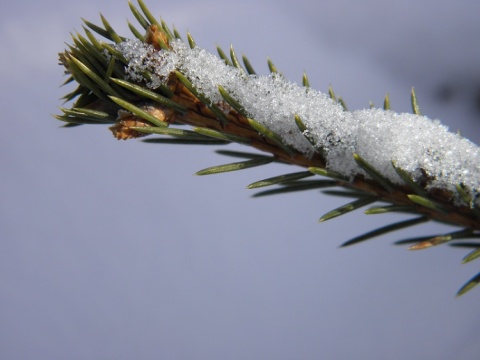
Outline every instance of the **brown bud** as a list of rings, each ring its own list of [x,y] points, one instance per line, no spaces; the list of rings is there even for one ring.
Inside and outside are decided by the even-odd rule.
[[[127,111],[123,110],[118,110],[118,116],[117,121],[114,125],[109,128],[112,132],[115,138],[119,140],[126,140],[141,137],[148,135],[132,129],[132,127],[147,127],[152,125]]]
[[[147,30],[147,31],[144,42],[148,44],[151,44],[157,50],[161,49],[160,42],[162,42],[168,46],[169,45],[168,40],[168,38],[163,30],[159,29],[157,25],[150,25]]]
[[[125,110],[119,110],[118,113],[117,122],[109,128],[117,139],[122,140],[126,140],[145,136],[150,134],[140,132],[131,128],[136,127],[149,127],[153,126],[151,123]],[[174,122],[175,114],[174,110],[168,108],[164,108],[159,105],[144,104],[140,108],[155,117],[160,121],[170,123]]]

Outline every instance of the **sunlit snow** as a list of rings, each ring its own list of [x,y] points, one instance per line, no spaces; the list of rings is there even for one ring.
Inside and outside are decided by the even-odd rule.
[[[311,156],[318,147],[324,150],[328,168],[349,177],[364,173],[354,160],[352,154],[356,152],[391,181],[398,184],[403,182],[392,167],[392,160],[415,179],[421,175],[420,168],[432,179],[428,186],[440,188],[455,192],[456,184],[462,184],[474,198],[480,191],[480,151],[476,145],[457,134],[452,133],[438,121],[414,114],[401,114],[376,108],[348,112],[326,94],[291,82],[277,73],[264,76],[248,75],[240,69],[226,65],[222,59],[198,47],[192,49],[180,40],[170,41],[171,51],[155,51],[153,47],[138,40],[129,40],[116,45],[128,61],[127,72],[129,78],[136,81],[144,80],[142,73],[146,70],[155,75],[146,84],[152,88],[158,87],[172,71],[179,70],[191,81],[195,88],[213,103],[221,103],[223,99],[218,90],[219,84],[244,107],[249,116],[280,135],[284,142],[307,156]],[[300,116],[315,142],[314,147],[299,130],[294,120],[296,114]]]

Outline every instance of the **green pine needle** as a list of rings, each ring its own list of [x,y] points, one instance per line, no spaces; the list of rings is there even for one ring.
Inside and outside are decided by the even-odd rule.
[[[288,154],[291,156],[294,156],[296,152],[292,149],[283,143],[283,141],[281,137],[277,134],[272,131],[265,126],[261,124],[253,119],[248,119],[250,126],[257,131],[262,135],[273,142],[280,147]]]
[[[128,3],[129,6],[132,13],[141,26],[145,29],[146,31],[150,24],[149,23],[137,8],[133,5],[131,1],[129,0]]]
[[[244,70],[239,61],[235,53],[233,46],[231,46],[230,49],[230,56],[233,66],[243,71],[245,71]]]
[[[82,18],[83,21],[85,25],[98,34],[105,38],[113,41],[114,40],[110,38],[110,34],[104,29]]]
[[[368,215],[382,214],[387,213],[395,212],[410,213],[416,213],[415,208],[410,206],[394,205],[387,205],[389,206],[384,206],[374,207],[367,209],[364,213]]]
[[[246,56],[244,55],[242,55],[242,60],[244,64],[246,70],[249,75],[256,75],[256,73],[250,62]]]
[[[345,247],[365,241],[378,236],[386,234],[391,232],[396,231],[422,223],[429,221],[429,218],[426,216],[421,216],[419,217],[387,225],[374,230],[359,236],[353,238],[346,242],[341,245],[341,247]]]
[[[250,159],[261,158],[265,158],[266,156],[262,154],[249,152],[230,150],[217,150],[216,153],[221,155],[235,158]]]
[[[249,138],[243,137],[236,135],[227,134],[216,130],[205,128],[197,127],[192,129],[194,131],[199,134],[218,139],[230,142],[234,142],[247,145],[251,143],[251,141]]]
[[[167,123],[159,120],[154,116],[132,104],[122,99],[116,97],[110,96],[110,99],[117,104],[126,110],[129,111],[139,117],[142,118],[159,127],[167,127],[168,125]]]
[[[119,85],[144,98],[150,99],[158,103],[166,106],[182,113],[186,113],[188,109],[185,107],[155,92],[121,79],[111,78],[111,81]]]
[[[330,85],[328,89],[328,91],[330,98],[336,102],[337,100],[336,96],[333,89],[331,85]]]
[[[202,141],[207,140],[212,140],[205,136],[200,135],[193,131],[175,128],[163,127],[131,127],[131,129],[140,132],[148,134],[153,134],[166,135],[188,139],[193,140],[198,140]]]
[[[174,26],[173,31],[174,35],[176,39],[181,40],[182,40],[182,38],[180,34],[176,28]]]
[[[276,67],[272,61],[272,60],[268,58],[267,60],[267,64],[269,69],[272,74],[277,73],[278,73],[278,71]]]
[[[55,119],[68,123],[64,126],[68,126],[69,124],[74,125],[84,125],[103,124],[103,126],[106,122],[105,121],[101,121],[95,118],[90,118],[81,116],[59,115],[53,115]]]
[[[441,205],[434,201],[424,197],[418,195],[410,194],[406,196],[414,203],[419,205],[433,210],[445,214],[449,212]]]
[[[421,115],[421,112],[419,106],[414,88],[412,86],[411,93],[411,100],[412,112],[417,115]]]
[[[224,125],[228,123],[229,121],[225,113],[221,110],[214,104],[206,98],[203,94],[199,93],[190,81],[179,71],[175,70],[174,72],[179,81],[193,94],[214,113],[218,120]]]
[[[233,66],[232,62],[231,61],[220,46],[217,46],[216,48],[219,56],[227,65],[232,66]]]
[[[362,207],[377,201],[379,197],[371,196],[366,196],[368,197],[363,197],[352,202],[342,206],[327,213],[320,218],[318,222],[323,222],[331,219],[345,214],[358,209]]]
[[[391,110],[391,106],[389,94],[387,93],[384,99],[384,103],[383,108],[385,110]]]
[[[295,122],[298,128],[301,132],[304,137],[314,146],[315,146],[315,140],[311,134],[309,133],[308,129],[304,123],[301,118],[298,114],[295,114],[294,118],[295,120]]]
[[[306,73],[304,73],[302,77],[302,85],[307,88],[310,88],[310,83],[308,77]]]
[[[162,26],[159,23],[149,10],[147,6],[145,4],[143,0],[137,0],[138,3],[147,20],[152,24],[156,25],[160,27]]]
[[[297,192],[315,189],[320,189],[334,187],[338,184],[334,181],[330,180],[301,180],[285,183],[281,183],[279,188],[271,189],[259,192],[254,194],[253,197],[259,197]]]
[[[309,167],[308,170],[313,173],[319,175],[323,176],[342,181],[347,182],[348,182],[348,178],[347,178],[343,175],[334,171],[328,170],[324,168],[313,167]]]
[[[271,157],[262,157],[264,158],[259,158],[238,162],[223,165],[215,166],[204,169],[197,172],[196,175],[208,175],[234,171],[241,170],[249,168],[267,164],[273,161],[275,159]]]
[[[167,24],[164,20],[161,20],[161,27],[166,35],[168,40],[170,41],[174,39],[175,39],[175,35],[172,32]]]
[[[93,71],[87,66],[77,59],[73,57],[71,59],[75,64],[80,71],[81,71],[93,81],[95,82],[98,87],[99,88],[104,92],[112,96],[120,97],[121,95],[115,90],[104,80]]]
[[[322,193],[326,195],[337,196],[335,197],[354,198],[362,198],[370,194],[356,190],[344,189],[346,190],[323,190]]]
[[[77,108],[67,109],[60,106],[60,109],[65,115],[70,116],[82,118],[94,121],[97,121],[101,123],[113,123],[116,119],[107,113],[102,111],[95,110],[82,108]]]
[[[478,246],[478,248],[474,250],[469,253],[462,259],[462,263],[467,263],[480,257],[480,246]]]
[[[418,195],[423,197],[427,196],[425,191],[421,186],[416,183],[414,179],[404,170],[398,167],[397,166],[395,161],[392,161],[392,165],[395,170],[397,173],[413,191]]]
[[[342,107],[344,111],[348,111],[347,105],[346,104],[343,98],[339,97],[338,100],[339,103]]]
[[[313,174],[307,171],[303,171],[301,172],[297,172],[273,177],[255,182],[247,186],[247,189],[254,189],[256,188],[269,186],[290,181],[293,181],[301,179],[312,176]]]
[[[121,38],[114,30],[103,15],[101,14],[100,13],[101,20],[105,28],[105,29],[109,35],[109,39],[110,39],[116,43],[120,43],[125,40],[123,39],[125,38]]]
[[[143,42],[145,38],[145,37],[140,31],[136,29],[134,25],[132,25],[127,19],[127,24],[130,30],[134,36],[138,39]]]
[[[469,291],[473,288],[480,283],[480,273],[478,273],[459,289],[457,293],[457,297],[458,297],[464,294]]]
[[[203,138],[183,137],[159,137],[155,138],[151,138],[142,140],[142,142],[153,144],[173,144],[178,146],[191,145],[215,145],[215,146],[228,144],[229,143],[224,141],[215,139],[207,138],[201,139]]]
[[[355,162],[361,167],[373,178],[385,189],[390,192],[394,192],[395,186],[377,170],[369,163],[358,154],[355,153],[353,154]]]
[[[220,85],[218,85],[218,88],[219,92],[225,101],[235,110],[240,114],[246,117],[247,117],[247,114],[243,106],[236,100]]]
[[[188,32],[187,33],[187,38],[190,48],[193,49],[196,47],[196,43],[192,35]]]

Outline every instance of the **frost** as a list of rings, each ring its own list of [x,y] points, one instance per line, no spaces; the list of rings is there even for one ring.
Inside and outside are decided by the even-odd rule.
[[[134,81],[146,81],[147,86],[151,88],[158,88],[164,81],[169,74],[176,69],[175,58],[175,53],[171,52],[156,51],[154,47],[137,40],[128,40],[115,45],[116,49],[120,51],[128,62],[126,69],[128,76],[128,78]],[[147,81],[145,75],[146,72],[151,75]]]
[[[145,81],[148,87],[155,88],[161,85],[172,71],[179,70],[191,81],[195,88],[215,105],[224,102],[218,90],[219,84],[243,106],[249,116],[281,136],[282,140],[309,158],[320,147],[326,157],[327,167],[351,178],[359,174],[366,175],[354,160],[352,154],[356,152],[392,182],[398,184],[403,183],[392,166],[393,161],[417,180],[421,175],[420,168],[431,179],[427,187],[444,189],[455,192],[456,184],[462,184],[474,198],[480,193],[480,149],[468,140],[450,132],[439,121],[412,114],[400,114],[379,109],[367,109],[350,112],[321,92],[303,87],[288,81],[282,75],[255,76],[245,74],[242,70],[226,65],[223,60],[201,48],[190,49],[187,45],[179,40],[170,41],[171,51],[156,51],[153,47],[138,40],[128,40],[115,46],[128,61],[127,76],[134,81]],[[298,129],[294,120],[295,115],[299,115],[308,129],[308,134],[315,142],[314,147]],[[145,80],[145,72],[151,73],[150,77]]]

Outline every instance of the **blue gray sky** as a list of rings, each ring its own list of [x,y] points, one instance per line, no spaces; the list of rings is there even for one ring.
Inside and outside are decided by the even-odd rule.
[[[66,90],[58,87],[64,79],[56,57],[73,31],[81,31],[81,17],[99,23],[99,11],[123,34],[128,34],[125,18],[133,19],[126,1],[86,0],[79,2],[54,0],[39,2],[21,0],[0,5],[0,37],[5,49],[0,68],[3,118],[0,136],[0,286],[0,359],[349,359],[479,359],[480,314],[477,310],[479,290],[455,300],[454,293],[465,281],[478,272],[478,264],[460,265],[466,250],[443,247],[412,253],[392,244],[401,238],[450,231],[445,225],[429,224],[343,249],[337,246],[354,236],[405,217],[389,215],[370,217],[358,212],[318,225],[318,217],[347,200],[328,197],[316,191],[255,199],[245,185],[262,178],[299,170],[292,166],[270,165],[250,170],[207,177],[192,176],[198,169],[232,161],[214,151],[227,148],[143,144],[139,141],[118,142],[103,126],[86,126],[65,130],[53,117]],[[324,1],[314,2],[185,0],[173,2],[148,2],[150,9],[183,32],[190,31],[199,45],[213,51],[217,44],[227,49],[233,43],[238,54],[246,53],[258,72],[267,73],[267,55],[288,78],[299,81],[306,70],[313,87],[326,91],[330,84],[352,110],[369,106],[369,100],[381,106],[385,92],[389,92],[394,110],[409,111],[409,90],[415,86],[423,113],[480,142],[478,102],[480,88],[479,5],[478,1]],[[231,149],[250,150],[235,145]]]

